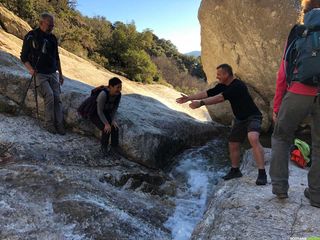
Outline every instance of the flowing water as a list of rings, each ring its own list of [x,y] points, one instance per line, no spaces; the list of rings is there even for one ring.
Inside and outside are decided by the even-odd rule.
[[[178,189],[177,194],[174,200],[176,204],[176,208],[174,214],[169,218],[165,224],[165,226],[171,230],[173,239],[178,240],[184,240],[189,239],[195,226],[201,219],[205,211],[207,202],[215,191],[215,187],[219,179],[229,170],[230,164],[228,153],[228,145],[227,140],[219,139],[208,142],[205,146],[192,148],[177,156],[175,160],[176,164],[172,167],[169,173],[171,177],[177,181]],[[265,147],[270,147],[270,134],[265,134],[260,137],[261,144]],[[242,145],[242,152],[251,147],[247,140]]]
[[[219,178],[226,172],[229,165],[227,146],[227,141],[219,139],[208,142],[205,146],[190,149],[179,155],[175,160],[176,164],[170,169],[169,175],[177,181],[178,188],[176,197],[175,198],[176,208],[174,214],[169,218],[164,225],[172,231],[172,238],[176,240],[182,240],[189,239],[195,226],[201,219],[205,210],[207,201],[214,191]]]

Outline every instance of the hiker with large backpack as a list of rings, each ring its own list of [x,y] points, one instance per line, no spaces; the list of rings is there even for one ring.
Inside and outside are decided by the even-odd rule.
[[[58,40],[52,32],[54,25],[54,18],[51,14],[43,13],[40,17],[39,27],[27,33],[24,39],[20,58],[28,70],[35,82],[35,95],[38,90],[44,99],[45,107],[45,127],[47,131],[53,134],[57,133],[63,135],[65,134],[65,129],[63,123],[63,115],[62,106],[60,98],[61,89],[60,88],[64,81],[62,73],[58,49]],[[59,74],[58,76],[57,70]],[[37,98],[36,103],[37,105]]]
[[[82,117],[90,119],[94,123],[97,128],[101,130],[101,150],[106,157],[112,153],[118,153],[119,136],[118,131],[119,127],[115,120],[115,115],[119,106],[121,98],[122,82],[118,77],[114,77],[109,80],[108,86],[101,86],[96,88],[92,90],[90,97],[85,100],[78,108],[78,112]],[[111,134],[111,146],[109,149],[109,140]]]
[[[320,207],[320,107],[320,6],[320,0],[304,0],[302,3],[302,19],[301,23],[294,26],[290,33],[286,44],[285,53],[279,69],[276,85],[276,91],[274,99],[273,119],[276,123],[272,137],[272,157],[270,167],[270,175],[272,182],[272,191],[279,199],[288,198],[288,192],[289,186],[288,182],[289,174],[288,167],[290,146],[293,142],[295,130],[305,117],[310,114],[312,118],[312,164],[308,174],[308,188],[306,188],[304,193],[306,197],[310,199],[310,204],[316,207]]]

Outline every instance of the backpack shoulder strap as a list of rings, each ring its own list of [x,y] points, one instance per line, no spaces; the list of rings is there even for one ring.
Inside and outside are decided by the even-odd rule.
[[[292,80],[293,76],[293,72],[295,67],[294,62],[296,58],[297,54],[297,52],[295,48],[295,44],[298,38],[299,38],[299,34],[300,32],[305,30],[307,28],[303,25],[299,25],[297,24],[293,26],[288,36],[287,41],[284,57],[285,64],[285,68],[286,80],[287,84],[290,84]]]
[[[96,95],[98,95],[105,87],[106,86],[103,85],[99,86],[91,90],[91,96]]]
[[[38,28],[31,30],[28,34],[28,39],[32,40],[31,41],[30,44],[32,49],[36,50],[37,49],[39,48],[38,38],[39,34],[38,33]]]
[[[302,29],[302,28],[306,29],[304,28],[306,27],[301,27],[305,25],[300,25],[296,24],[297,25],[294,25],[290,31],[290,32],[287,39],[286,51],[287,53],[288,48],[293,45],[292,43],[296,40],[299,35],[299,33]]]

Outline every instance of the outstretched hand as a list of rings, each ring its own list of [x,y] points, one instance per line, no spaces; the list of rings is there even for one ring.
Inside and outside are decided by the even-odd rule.
[[[193,109],[199,108],[201,105],[200,106],[200,101],[191,101],[191,103],[189,105],[190,108]]]
[[[180,104],[181,104],[185,103],[189,101],[189,99],[187,95],[181,94],[182,97],[176,99],[176,102]]]

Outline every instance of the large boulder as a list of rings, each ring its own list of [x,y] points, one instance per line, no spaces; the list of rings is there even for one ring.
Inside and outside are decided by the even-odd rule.
[[[241,1],[235,0],[202,0],[198,15],[201,26],[201,43],[202,51],[201,56],[203,67],[209,82],[213,82],[215,78],[216,67],[223,63],[227,63],[231,65],[238,76],[253,87],[261,96],[259,100],[265,102],[265,106],[269,106],[274,94],[276,75],[280,62],[288,32],[292,26],[296,23],[298,16],[299,0],[285,0],[281,1],[275,0],[264,1],[256,0],[245,0]]]
[[[28,32],[31,30],[31,27],[28,25],[29,24],[18,17],[10,11],[4,7],[0,4],[0,27],[2,28],[9,33],[10,33],[22,39],[26,34]]]

